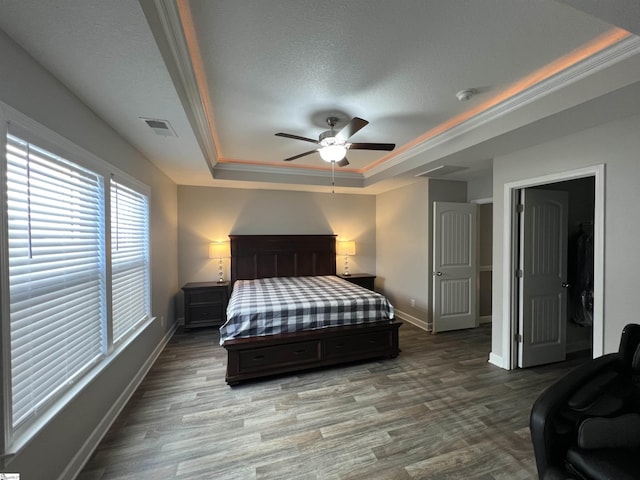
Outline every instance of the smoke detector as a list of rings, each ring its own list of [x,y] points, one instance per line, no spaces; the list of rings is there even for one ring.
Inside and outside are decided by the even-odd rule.
[[[469,100],[478,92],[474,89],[467,89],[459,91],[457,94],[456,92],[456,97],[460,102],[464,102]]]

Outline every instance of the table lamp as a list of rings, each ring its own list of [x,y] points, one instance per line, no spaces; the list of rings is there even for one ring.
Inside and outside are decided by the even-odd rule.
[[[219,259],[218,270],[218,278],[217,282],[220,283],[225,282],[223,268],[223,263],[222,258],[230,258],[230,246],[229,242],[219,242],[215,243],[209,243],[209,259]]]
[[[356,254],[356,247],[354,241],[339,241],[337,244],[337,255],[344,255],[345,259],[343,276],[349,276],[351,275],[349,271],[348,264],[348,257]]]

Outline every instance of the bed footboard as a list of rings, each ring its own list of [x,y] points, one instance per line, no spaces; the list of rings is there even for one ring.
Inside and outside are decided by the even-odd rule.
[[[399,353],[398,332],[402,322],[385,321],[381,322],[328,328],[316,330],[267,336],[263,337],[234,339],[224,342],[223,346],[227,351],[228,357],[227,370],[225,381],[232,386],[244,381],[273,375],[369,359],[387,357],[396,357]]]

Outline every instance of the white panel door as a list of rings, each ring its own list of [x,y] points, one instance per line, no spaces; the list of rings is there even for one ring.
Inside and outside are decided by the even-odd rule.
[[[519,314],[518,363],[519,367],[526,367],[565,360],[566,350],[567,294],[567,251],[568,229],[567,221],[568,205],[568,192],[548,191],[536,189],[526,189],[521,192],[523,209],[521,215],[520,242],[521,248],[519,289],[520,293]]]
[[[433,253],[433,333],[452,330],[478,327],[477,296],[477,239],[476,226],[477,209],[476,204],[441,202],[434,202]]]

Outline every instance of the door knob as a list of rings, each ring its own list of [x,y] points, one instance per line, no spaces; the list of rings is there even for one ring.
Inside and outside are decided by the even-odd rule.
[[[571,285],[568,283],[564,282],[560,285],[564,288],[569,288]]]
[[[433,275],[436,276],[441,276],[443,275],[442,272],[438,271],[439,272],[434,272]]]

